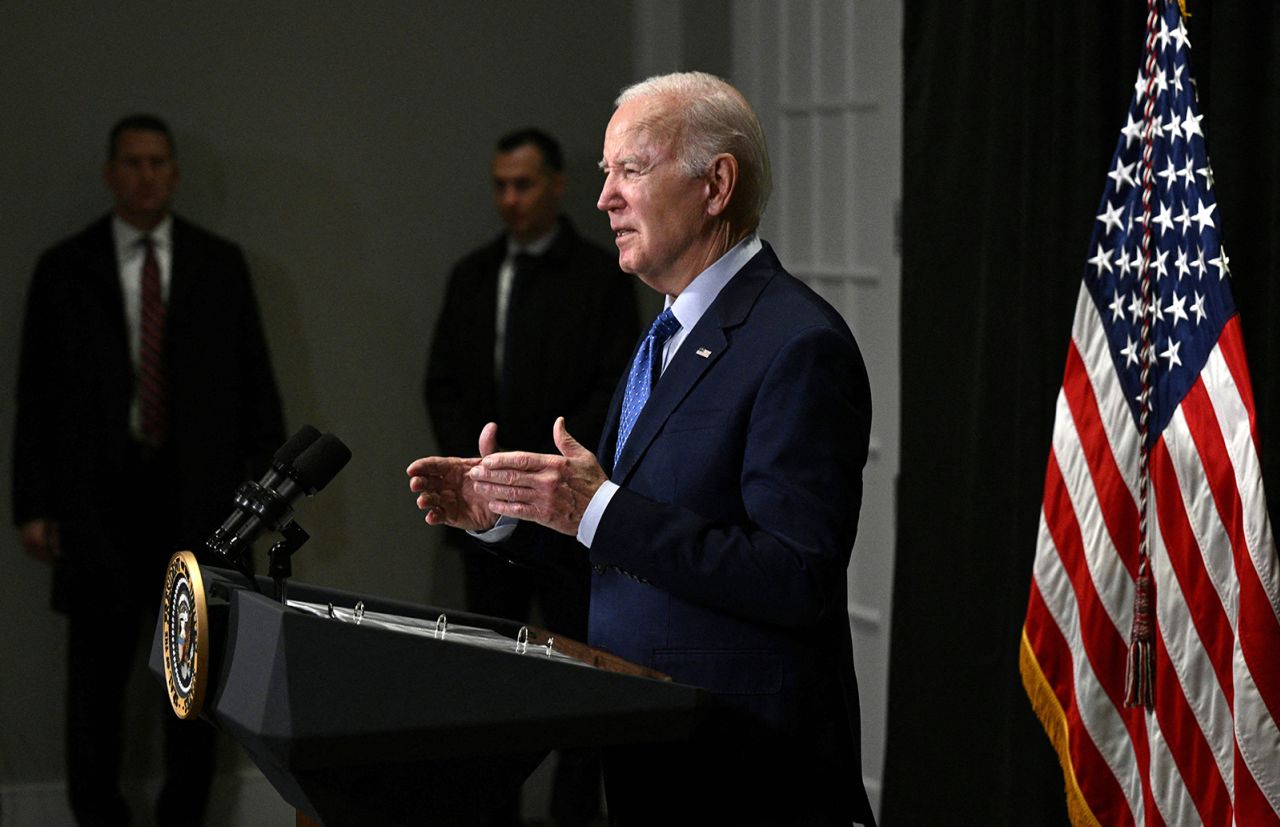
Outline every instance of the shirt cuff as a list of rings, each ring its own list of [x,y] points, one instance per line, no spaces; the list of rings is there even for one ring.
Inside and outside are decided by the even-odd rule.
[[[487,544],[493,544],[502,542],[508,539],[514,532],[519,523],[519,518],[507,516],[500,516],[496,524],[491,528],[483,532],[467,531],[469,535]]]
[[[620,487],[611,481],[606,480],[595,493],[586,508],[578,528],[576,537],[581,544],[590,549],[600,521],[609,503]]]

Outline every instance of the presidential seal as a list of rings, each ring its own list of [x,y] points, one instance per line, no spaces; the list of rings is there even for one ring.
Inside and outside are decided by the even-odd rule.
[[[176,715],[183,719],[195,718],[201,711],[208,681],[209,663],[209,620],[203,581],[197,560],[191,551],[178,551],[171,557],[166,574],[162,608],[162,642],[165,679],[169,700]]]

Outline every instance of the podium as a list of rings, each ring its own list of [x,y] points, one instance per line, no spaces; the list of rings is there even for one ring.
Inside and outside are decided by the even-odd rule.
[[[479,822],[511,796],[553,748],[688,740],[706,695],[704,690],[675,683],[572,641],[557,642],[548,633],[509,621],[300,584],[289,584],[287,606],[270,597],[271,582],[259,577],[257,590],[241,574],[203,566],[200,571],[208,613],[205,690],[199,715],[236,739],[288,804],[326,825],[470,824]],[[152,672],[165,682],[164,615],[162,611],[149,659]]]

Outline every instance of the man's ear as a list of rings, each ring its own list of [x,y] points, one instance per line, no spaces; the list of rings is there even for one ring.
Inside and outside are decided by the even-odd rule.
[[[727,153],[721,153],[713,158],[707,174],[707,213],[711,216],[721,216],[727,213],[738,177],[738,165],[735,157]]]

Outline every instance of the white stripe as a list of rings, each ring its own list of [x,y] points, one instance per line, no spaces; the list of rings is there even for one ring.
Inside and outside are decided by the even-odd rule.
[[[1219,347],[1215,345],[1203,370],[1201,376],[1216,415],[1235,474],[1237,488],[1241,501],[1245,540],[1256,571],[1270,600],[1273,612],[1280,618],[1280,578],[1275,545],[1270,526],[1260,464],[1250,430],[1249,414]]]
[[[1132,617],[1133,583],[1113,543],[1101,510],[1089,468],[1064,392],[1059,391],[1053,441],[1053,448],[1081,533],[1084,553],[1092,580],[1101,602],[1122,638],[1127,639]]]
[[[1168,825],[1199,825],[1203,823],[1195,804],[1179,771],[1155,715],[1147,714],[1146,720],[1150,752],[1150,765],[1149,776],[1154,802],[1164,822]]]
[[[1218,680],[1211,661],[1190,615],[1186,598],[1181,589],[1170,561],[1158,521],[1149,521],[1152,572],[1157,594],[1156,613],[1159,631],[1183,694],[1212,752],[1227,790],[1232,790],[1234,750],[1231,707]],[[1153,492],[1154,497],[1166,492]]]
[[[1115,371],[1115,359],[1092,296],[1082,283],[1073,326],[1073,340],[1086,368],[1098,406],[1099,413],[1109,446],[1134,501],[1138,502],[1139,433]]]
[[[1162,436],[1182,495],[1184,509],[1207,572],[1234,630],[1238,609],[1239,589],[1236,577],[1230,542],[1208,485],[1204,478],[1203,467],[1181,405],[1175,410]]]
[[[1238,639],[1233,654],[1233,670],[1235,701],[1235,737],[1243,760],[1261,791],[1276,813],[1280,815],[1280,729],[1272,718],[1245,663]],[[1265,668],[1280,668],[1278,664],[1271,662]]]
[[[1047,608],[1072,654],[1075,701],[1086,732],[1117,780],[1138,825],[1144,824],[1142,787],[1134,749],[1124,722],[1106,692],[1101,686],[1085,653],[1079,622],[1078,606],[1071,582],[1053,542],[1042,509],[1034,572],[1035,581]]]

